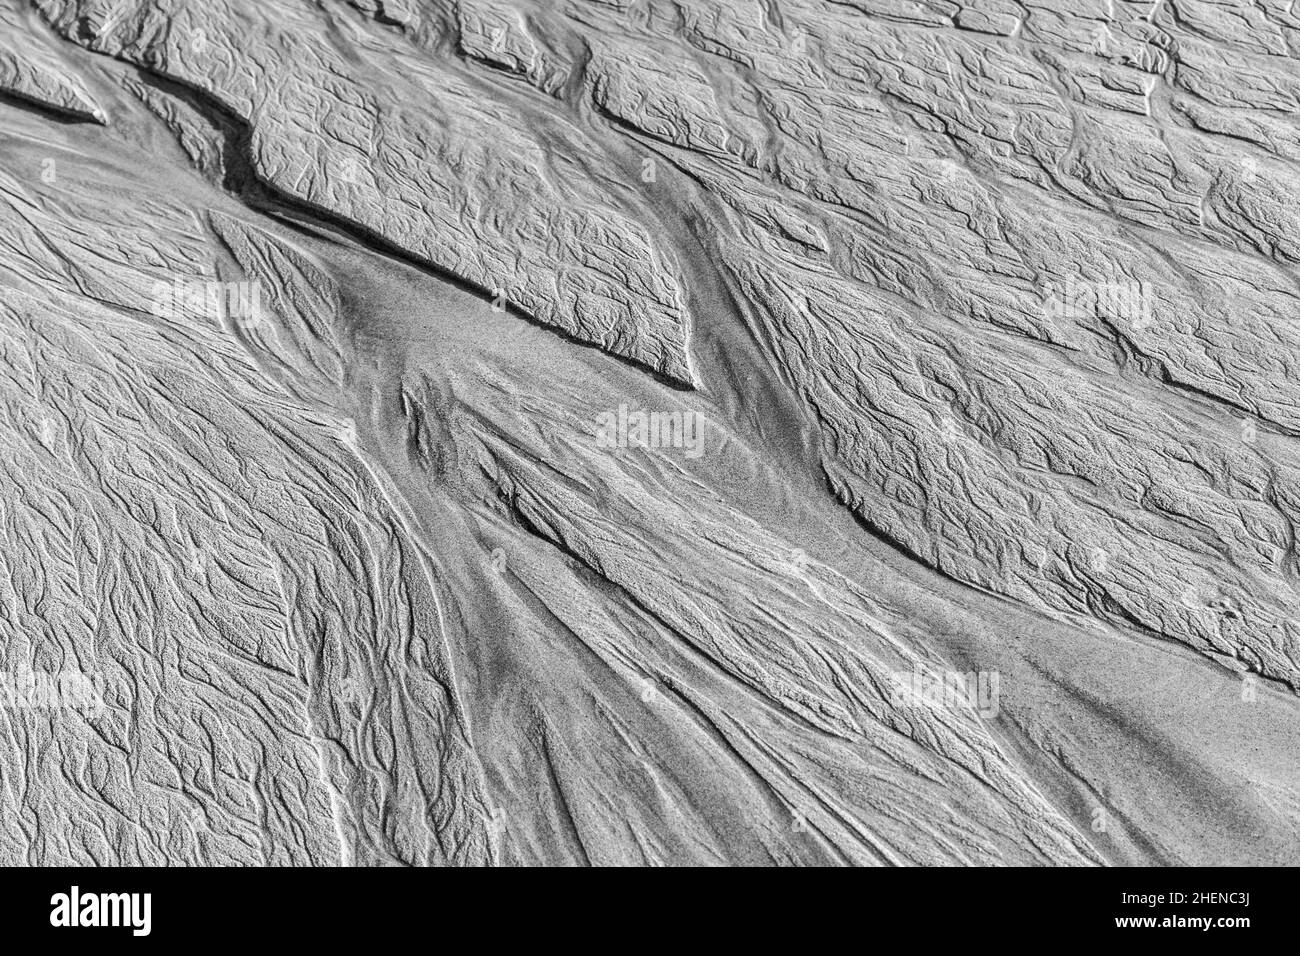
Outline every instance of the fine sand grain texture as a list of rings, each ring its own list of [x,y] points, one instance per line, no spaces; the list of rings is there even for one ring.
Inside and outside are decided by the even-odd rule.
[[[0,0],[0,864],[484,865],[1271,865],[1300,863],[1300,12],[1281,0],[351,0]]]

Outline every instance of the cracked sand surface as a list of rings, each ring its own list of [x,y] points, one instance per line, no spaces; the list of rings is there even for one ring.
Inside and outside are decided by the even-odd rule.
[[[669,0],[0,2],[0,672],[90,674],[102,707],[0,706],[0,863],[481,864],[1294,864],[1300,857],[1300,608],[1293,516],[1300,512],[1300,120],[1300,19],[1287,4]],[[907,675],[961,675],[977,693],[919,701]],[[638,411],[676,425],[648,438]]]

